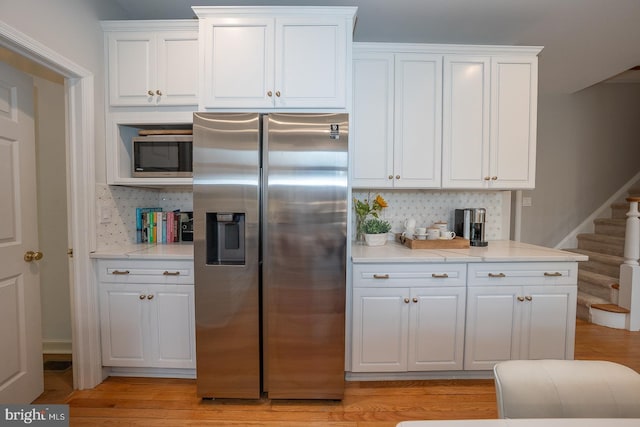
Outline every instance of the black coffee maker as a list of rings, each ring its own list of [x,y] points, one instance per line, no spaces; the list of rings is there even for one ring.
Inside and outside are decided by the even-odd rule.
[[[465,209],[456,209],[454,221],[456,235],[464,238],[470,240],[470,246],[483,247],[487,246],[488,243],[485,239],[486,217],[486,208],[467,208]]]

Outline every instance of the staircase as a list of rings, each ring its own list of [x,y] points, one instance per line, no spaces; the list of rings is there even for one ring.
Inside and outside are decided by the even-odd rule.
[[[624,253],[626,222],[626,215],[629,210],[629,202],[618,202],[611,205],[611,218],[599,218],[594,221],[594,233],[586,233],[577,235],[578,245],[577,249],[567,249],[567,250],[589,256],[588,262],[579,262],[578,279],[578,294],[577,317],[584,320],[602,324],[592,316],[613,316],[611,321],[616,321],[615,316],[629,312],[618,307],[618,289],[620,265],[624,262]],[[636,185],[628,190],[629,197],[640,197],[640,185]]]

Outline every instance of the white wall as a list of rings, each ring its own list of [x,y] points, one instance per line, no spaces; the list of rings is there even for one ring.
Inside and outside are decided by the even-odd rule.
[[[533,207],[523,207],[521,241],[552,247],[558,243],[640,170],[640,84],[599,84],[570,95],[544,94],[539,95],[536,186],[534,191],[526,191],[522,195],[532,197]]]
[[[86,141],[87,144],[95,144],[96,162],[96,178],[98,182],[106,182],[105,172],[104,135],[104,70],[102,30],[98,19],[123,19],[122,11],[111,2],[100,0],[2,0],[0,4],[0,20],[44,45],[94,74],[95,89],[95,141]]]
[[[45,353],[71,353],[71,335],[69,273],[68,258],[66,252],[68,246],[67,223],[66,159],[65,122],[65,112],[64,108],[65,98],[64,87],[60,82],[56,83],[45,79],[34,77],[35,92],[37,173],[39,250],[45,254],[44,258],[39,262],[40,272],[42,319],[42,330],[43,348]]]

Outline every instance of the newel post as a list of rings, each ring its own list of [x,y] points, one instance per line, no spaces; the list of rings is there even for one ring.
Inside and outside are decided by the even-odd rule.
[[[640,267],[638,260],[640,257],[640,213],[638,210],[639,197],[631,197],[626,199],[630,204],[630,208],[627,214],[625,237],[624,258],[624,262],[620,268],[620,282],[619,305],[630,310],[626,323],[626,329],[632,331],[636,331],[640,330]]]
[[[640,198],[631,197],[626,199],[631,205],[627,214],[625,237],[624,256],[624,263],[631,265],[639,265],[638,260],[640,257],[640,213],[638,210],[638,204]]]

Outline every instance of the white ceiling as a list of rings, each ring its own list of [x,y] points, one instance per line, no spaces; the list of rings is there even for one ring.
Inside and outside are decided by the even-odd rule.
[[[540,56],[539,77],[540,92],[574,92],[617,75],[640,63],[640,0],[328,0],[110,0],[120,5],[123,11],[122,19],[175,19],[194,18],[191,5],[259,5],[358,6],[357,22],[354,34],[355,41],[522,45],[545,46]]]

